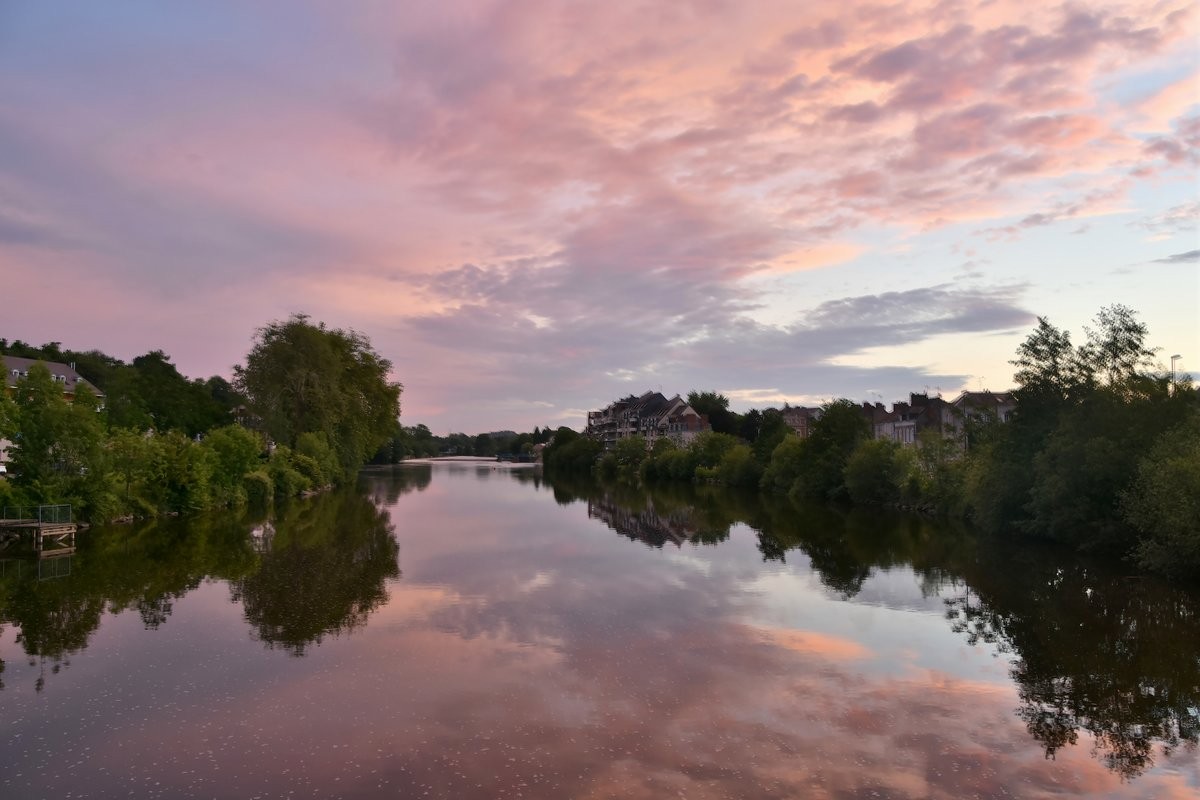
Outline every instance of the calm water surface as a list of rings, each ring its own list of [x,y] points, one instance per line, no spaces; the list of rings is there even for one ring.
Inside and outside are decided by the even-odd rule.
[[[651,494],[584,484],[548,486],[532,473],[442,465],[366,473],[361,489],[293,505],[270,520],[225,516],[87,533],[78,554],[50,563],[11,558],[0,562],[0,797],[868,798],[1075,797],[1188,798],[1200,797],[1200,602],[1195,594],[1035,549],[1009,555],[952,529],[910,518],[797,507],[727,492],[681,487]]]

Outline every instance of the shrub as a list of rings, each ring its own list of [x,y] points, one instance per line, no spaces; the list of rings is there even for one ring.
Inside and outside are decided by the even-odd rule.
[[[717,478],[720,482],[730,486],[740,486],[744,487],[757,486],[761,478],[762,469],[755,457],[751,447],[744,444],[738,444],[724,454],[716,471]]]
[[[309,488],[321,487],[328,484],[321,467],[314,458],[294,451],[290,458],[290,466],[296,471],[302,475]]]
[[[904,477],[901,458],[901,446],[893,441],[882,439],[878,440],[863,440],[856,447],[847,460],[845,468],[845,483],[850,498],[855,504],[874,505],[883,505],[897,502],[900,497]]]
[[[787,435],[774,450],[760,481],[761,488],[771,492],[784,493],[789,491],[799,476],[805,455],[806,446],[804,440],[794,435]]]
[[[275,450],[268,462],[267,468],[272,480],[275,499],[285,499],[295,497],[312,486],[308,478],[293,466],[293,453],[290,448],[280,445]]]
[[[1149,453],[1140,463],[1133,484],[1121,496],[1121,506],[1127,520],[1140,534],[1136,557],[1141,567],[1179,575],[1200,574],[1200,413],[1194,413],[1189,421],[1161,435]]]
[[[249,504],[256,507],[265,506],[271,502],[274,492],[274,484],[270,475],[264,470],[260,469],[244,475],[242,479],[242,485]]]
[[[326,436],[322,433],[311,432],[305,433],[298,437],[296,448],[297,453],[313,459],[318,466],[320,477],[314,480],[314,485],[325,485],[339,481],[343,476],[341,466],[336,452],[330,445]]]

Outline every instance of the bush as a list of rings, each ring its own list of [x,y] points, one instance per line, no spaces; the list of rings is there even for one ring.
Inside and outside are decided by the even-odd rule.
[[[857,504],[870,505],[882,505],[896,503],[900,498],[905,476],[902,467],[901,446],[889,439],[861,441],[847,460],[845,470],[845,484],[851,501]]]
[[[311,487],[310,480],[293,466],[293,452],[285,446],[279,445],[275,450],[268,462],[268,472],[273,483],[275,499],[285,499],[295,497]]]
[[[1151,451],[1140,463],[1133,484],[1122,494],[1121,505],[1126,519],[1140,534],[1135,556],[1142,567],[1175,575],[1200,574],[1200,413],[1194,413],[1189,420],[1159,437]]]
[[[699,434],[689,443],[688,450],[696,467],[702,467],[716,468],[727,452],[739,444],[740,440],[729,434],[706,431]]]
[[[259,467],[262,459],[263,443],[260,436],[238,425],[229,425],[214,429],[205,436],[202,446],[214,454],[215,466],[213,477],[214,484],[228,488],[240,486],[243,476]]]
[[[806,450],[805,441],[797,436],[788,434],[774,449],[760,481],[761,488],[769,492],[784,493],[788,492],[799,477]]]
[[[302,475],[309,488],[321,487],[328,484],[326,477],[317,461],[311,457],[294,451],[290,458],[290,466],[296,471]]]
[[[566,427],[560,427],[555,435],[553,442],[544,452],[543,458],[545,469],[550,472],[568,472],[587,473],[591,471],[602,451],[601,443],[589,439]]]
[[[739,444],[727,451],[722,458],[716,470],[717,479],[722,483],[731,486],[749,487],[758,485],[762,474],[762,468],[756,459],[751,447],[744,444]]]
[[[248,501],[252,506],[261,507],[270,503],[274,493],[274,484],[270,475],[265,471],[260,469],[244,475],[242,479],[242,486]]]
[[[340,481],[343,476],[341,467],[336,453],[323,433],[310,432],[302,434],[297,440],[296,453],[313,459],[319,468],[319,477],[313,480],[315,485],[321,486]]]
[[[196,444],[180,431],[171,431],[153,438],[153,482],[158,485],[157,499],[160,510],[178,513],[207,509],[211,502],[211,486],[215,463],[215,457],[212,452]]]
[[[595,470],[597,476],[605,480],[611,480],[616,478],[618,473],[618,464],[617,459],[614,453],[609,452],[604,454],[596,463]]]

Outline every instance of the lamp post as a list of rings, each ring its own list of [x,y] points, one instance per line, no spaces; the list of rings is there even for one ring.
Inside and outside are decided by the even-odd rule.
[[[1178,354],[1170,356],[1171,371],[1170,382],[1171,392],[1174,393],[1176,370],[1175,365],[1177,360],[1181,360],[1182,356]]]

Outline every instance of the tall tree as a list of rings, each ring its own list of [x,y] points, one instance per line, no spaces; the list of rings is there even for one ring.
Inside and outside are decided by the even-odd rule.
[[[274,321],[259,330],[244,366],[235,367],[235,388],[246,396],[250,410],[258,416],[266,433],[277,442],[294,447],[302,433],[322,434],[337,454],[345,478],[352,474],[391,437],[399,414],[400,384],[387,380],[392,364],[374,351],[366,337],[356,331],[327,328],[324,323],[312,324],[306,315],[297,314],[284,321]]]
[[[729,399],[725,395],[712,391],[700,391],[692,390],[687,397],[687,401],[690,406],[699,413],[707,417],[714,432],[736,435],[739,433],[739,416],[729,410]]]
[[[1146,325],[1137,319],[1136,312],[1124,305],[1114,304],[1099,311],[1095,319],[1096,328],[1085,328],[1089,340],[1080,350],[1080,357],[1094,373],[1104,378],[1108,386],[1115,387],[1137,378],[1139,374],[1153,367],[1154,350],[1146,347],[1144,342],[1149,333]]]
[[[18,381],[14,398],[16,410],[16,435],[10,454],[16,483],[36,502],[68,502],[76,505],[76,511],[102,520],[111,512],[113,498],[106,483],[108,475],[103,448],[104,431],[98,416],[96,399],[84,386],[77,390],[73,404],[68,402],[60,384],[55,381],[44,364],[38,363],[30,368],[27,376]]]

